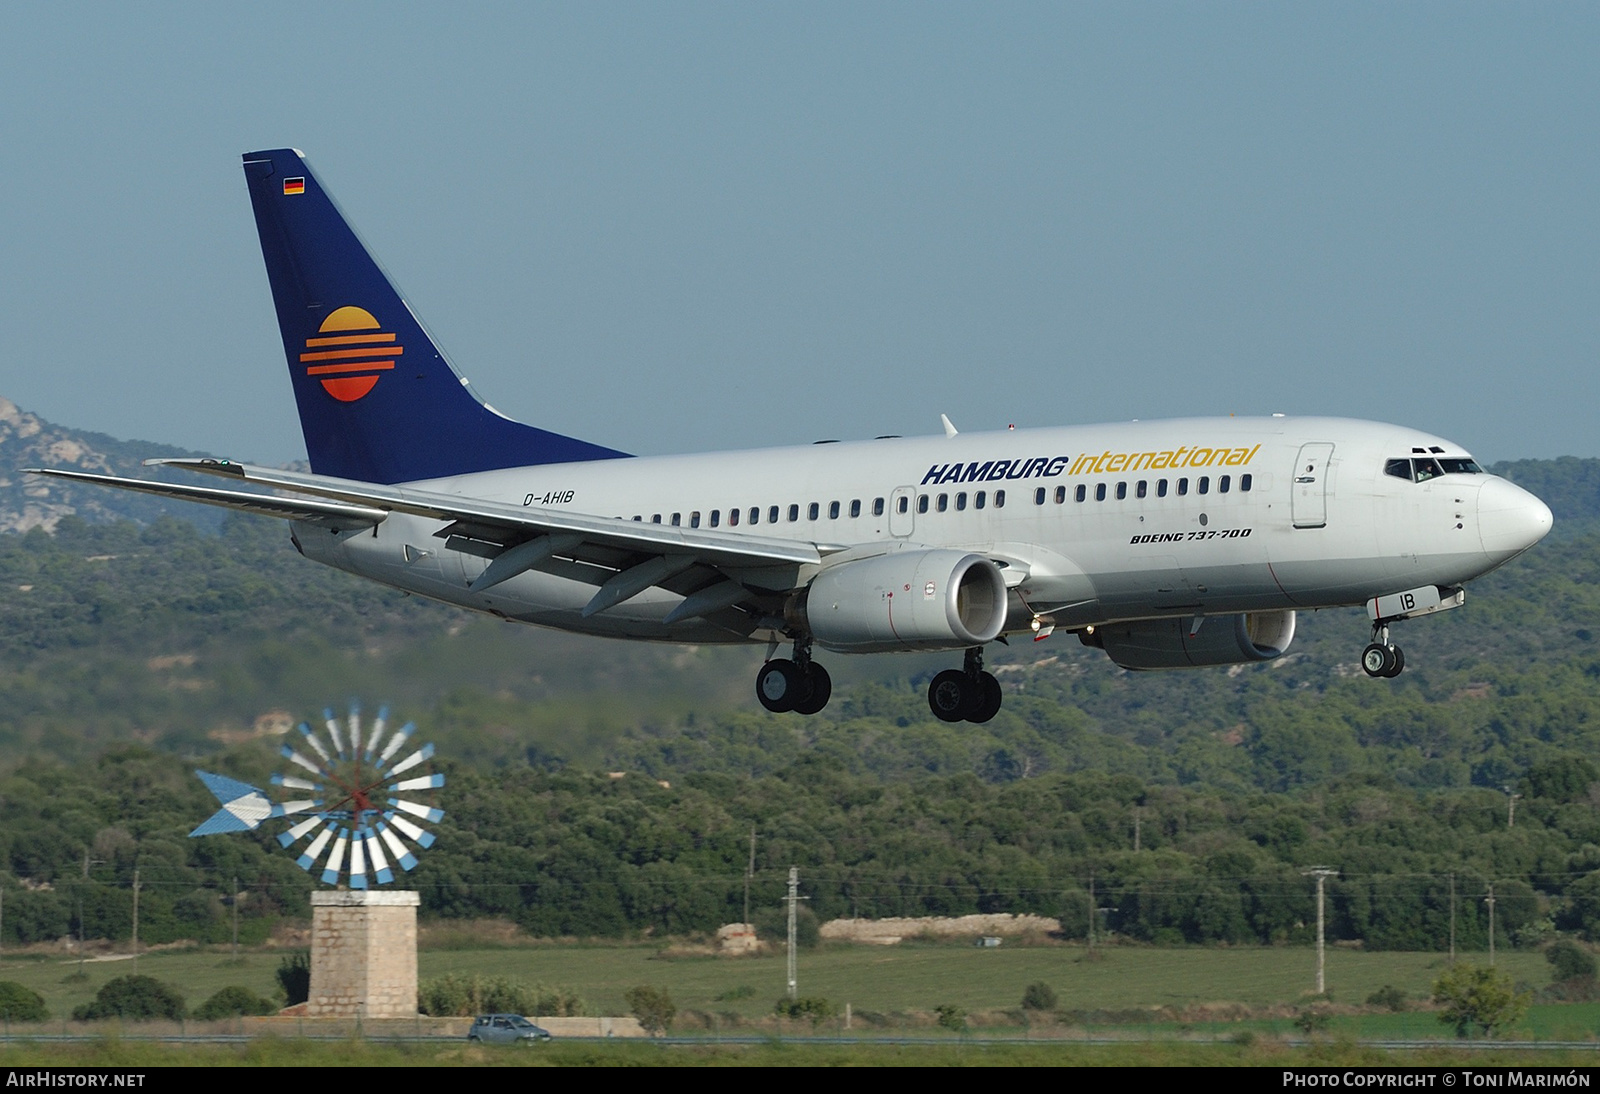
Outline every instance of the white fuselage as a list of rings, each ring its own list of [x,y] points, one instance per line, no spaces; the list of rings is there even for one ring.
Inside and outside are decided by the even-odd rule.
[[[1405,427],[1341,419],[1273,417],[1175,420],[815,445],[770,450],[543,465],[417,483],[431,491],[545,510],[815,543],[829,549],[823,563],[908,548],[959,548],[1002,564],[1011,596],[1006,630],[1022,630],[1038,617],[1068,629],[1126,620],[1338,606],[1424,585],[1456,586],[1496,567],[1535,543],[1550,528],[1550,512],[1538,499],[1499,477],[1467,470],[1416,482],[1385,471],[1389,461],[1417,458],[1464,466],[1472,457],[1453,443]],[[598,582],[556,560],[478,593],[466,588],[488,563],[483,555],[447,548],[442,522],[395,513],[372,530],[341,535],[297,524],[297,543],[318,561],[453,604],[535,624],[602,635],[693,642],[766,640],[770,622],[740,634],[693,617],[670,625],[662,621],[683,597],[657,586],[587,619],[582,614]],[[774,590],[804,587],[819,567],[801,566],[769,581]]]

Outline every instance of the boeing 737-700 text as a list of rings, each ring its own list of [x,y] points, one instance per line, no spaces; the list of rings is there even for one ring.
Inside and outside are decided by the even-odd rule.
[[[1193,419],[962,435],[946,419],[944,436],[645,459],[510,420],[478,400],[420,324],[296,150],[247,153],[244,166],[310,462],[309,475],[206,458],[159,461],[278,492],[188,486],[58,470],[43,473],[286,518],[304,556],[403,589],[512,620],[598,635],[679,642],[766,642],[755,692],[768,711],[819,712],[832,689],[813,647],[839,652],[964,650],[964,662],[931,680],[929,706],[943,720],[985,722],[1001,709],[1001,686],[982,666],[983,647],[1006,636],[1071,631],[1127,669],[1158,669],[1269,661],[1290,647],[1298,610],[1365,604],[1373,631],[1360,661],[1369,676],[1396,676],[1405,660],[1388,635],[1395,621],[1460,606],[1465,583],[1527,550],[1551,529],[1551,512],[1537,497],[1483,470],[1460,445],[1405,427],[1353,420],[1284,417]]]

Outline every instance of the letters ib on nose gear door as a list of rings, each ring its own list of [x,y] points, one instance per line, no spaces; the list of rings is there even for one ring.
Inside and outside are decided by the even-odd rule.
[[[1292,481],[1292,493],[1291,508],[1294,528],[1320,528],[1326,525],[1327,472],[1334,445],[1328,442],[1312,442],[1301,446]]]

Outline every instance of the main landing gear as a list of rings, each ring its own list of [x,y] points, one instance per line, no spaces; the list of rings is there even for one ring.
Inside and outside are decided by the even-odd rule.
[[[1373,640],[1364,650],[1361,659],[1362,668],[1368,676],[1389,678],[1398,677],[1405,667],[1405,658],[1402,650],[1397,646],[1390,643],[1387,624],[1377,621],[1373,626]]]
[[[764,708],[776,714],[791,711],[805,715],[817,714],[825,707],[831,696],[831,679],[825,667],[811,660],[811,638],[804,637],[795,639],[792,659],[773,659],[766,661],[758,672],[756,680],[756,696]]]
[[[930,707],[935,716],[946,722],[966,721],[976,723],[988,722],[997,714],[1002,704],[1002,693],[998,680],[991,674],[982,669],[982,647],[973,647],[966,650],[963,670],[950,669],[938,673],[930,683],[928,693]]]

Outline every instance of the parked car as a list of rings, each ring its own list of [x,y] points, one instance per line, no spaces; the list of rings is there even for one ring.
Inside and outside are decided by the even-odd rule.
[[[492,1044],[530,1044],[551,1039],[551,1034],[545,1029],[534,1024],[521,1015],[509,1014],[489,1014],[476,1017],[467,1035],[469,1041]]]

